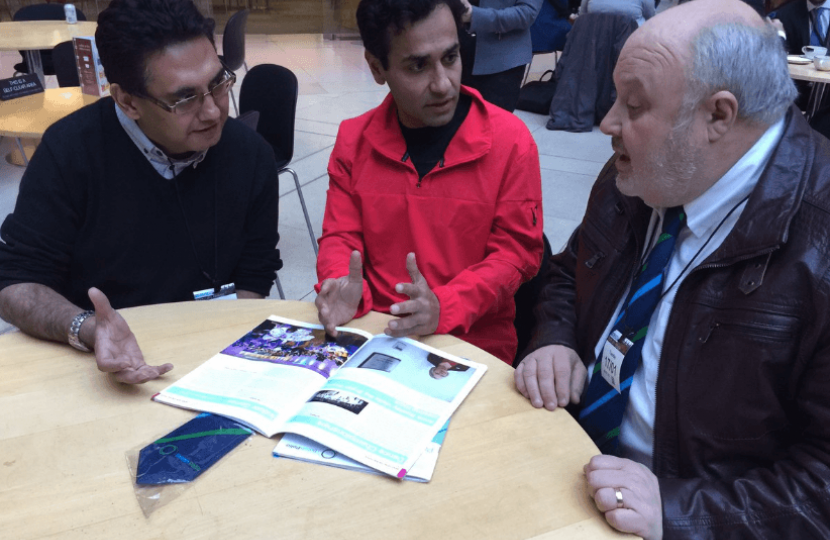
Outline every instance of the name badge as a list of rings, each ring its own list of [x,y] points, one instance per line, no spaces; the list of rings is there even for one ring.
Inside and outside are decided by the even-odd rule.
[[[602,376],[610,386],[616,389],[617,393],[621,393],[620,384],[620,372],[625,355],[633,344],[629,339],[622,337],[621,333],[618,329],[610,335],[603,348],[601,362],[601,372]]]
[[[203,300],[233,300],[237,299],[237,296],[234,283],[229,283],[217,288],[211,288],[193,292],[194,300],[200,301]]]

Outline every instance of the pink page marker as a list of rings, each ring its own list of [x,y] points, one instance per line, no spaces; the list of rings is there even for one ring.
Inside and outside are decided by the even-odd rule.
[[[398,474],[397,476],[399,479],[403,479],[406,475],[406,471],[407,472],[405,469],[401,469]]]

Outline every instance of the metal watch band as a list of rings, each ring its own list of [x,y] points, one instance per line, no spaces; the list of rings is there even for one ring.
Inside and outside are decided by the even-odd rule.
[[[68,343],[75,349],[85,352],[92,352],[92,350],[80,341],[79,334],[83,322],[89,317],[94,315],[94,311],[89,310],[80,313],[73,318],[68,333]]]

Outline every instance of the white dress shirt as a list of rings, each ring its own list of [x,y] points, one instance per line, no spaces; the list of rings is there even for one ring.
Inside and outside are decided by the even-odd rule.
[[[737,222],[746,204],[746,199],[757,183],[783,133],[785,123],[783,118],[767,130],[755,144],[731,169],[703,194],[684,206],[687,221],[678,236],[664,281],[664,293],[651,318],[643,346],[641,363],[635,372],[619,435],[621,456],[652,467],[653,429],[655,414],[656,383],[665,330],[669,320],[676,292],[685,277],[719,247]],[[646,237],[651,240],[650,251],[660,234],[665,208],[654,208]],[[595,349],[596,357],[601,357],[602,349],[620,312],[627,295],[626,291]],[[589,380],[593,370],[593,364],[588,368]],[[688,264],[688,269],[680,276]]]

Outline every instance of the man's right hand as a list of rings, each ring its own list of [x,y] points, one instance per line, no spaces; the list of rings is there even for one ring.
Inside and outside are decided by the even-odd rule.
[[[581,394],[587,379],[587,371],[576,351],[561,345],[551,345],[537,349],[524,358],[516,369],[514,374],[517,390],[524,396],[529,399],[532,405],[537,408],[543,407],[552,411],[558,407],[566,407],[569,402],[579,403]]]
[[[171,370],[174,366],[170,363],[159,366],[150,366],[146,364],[135,337],[123,317],[112,308],[109,301],[102,291],[94,287],[89,289],[88,294],[95,308],[95,336],[94,351],[99,371],[112,373],[118,382],[130,384],[140,384],[156,378]]]
[[[322,282],[319,294],[314,301],[318,311],[319,322],[324,326],[327,333],[333,336],[337,335],[336,326],[346,323],[353,319],[362,297],[363,287],[362,261],[359,251],[352,251],[349,262],[349,275],[334,279],[327,279]]]

